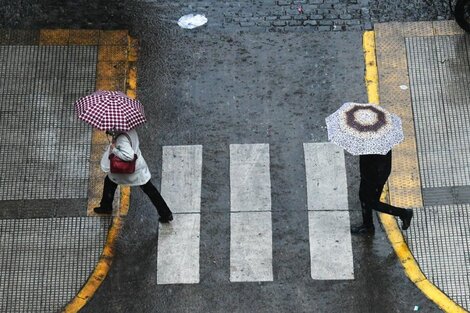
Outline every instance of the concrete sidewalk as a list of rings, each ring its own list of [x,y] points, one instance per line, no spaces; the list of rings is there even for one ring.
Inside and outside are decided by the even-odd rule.
[[[410,228],[404,234],[411,251],[425,277],[410,277],[427,296],[434,300],[432,292],[427,294],[428,290],[419,286],[426,278],[463,308],[470,310],[470,230],[470,160],[470,132],[468,126],[470,112],[468,87],[470,82],[470,40],[452,20],[440,22],[390,23],[376,25],[375,30],[380,104],[402,117],[406,140],[394,149],[393,171],[389,181],[391,203],[398,206],[418,208]]]
[[[126,31],[73,30],[46,30],[36,31],[0,30],[0,136],[1,140],[0,191],[0,312],[57,312],[74,298],[90,277],[100,258],[112,221],[110,217],[94,217],[87,213],[99,200],[102,188],[103,175],[100,171],[98,161],[107,142],[105,136],[95,133],[91,127],[77,119],[73,105],[75,100],[98,89],[129,91],[129,75],[135,73],[133,67],[135,44]]]

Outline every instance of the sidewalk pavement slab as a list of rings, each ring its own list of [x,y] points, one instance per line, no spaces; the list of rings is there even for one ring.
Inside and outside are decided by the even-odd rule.
[[[36,31],[20,30],[0,30],[0,37],[0,157],[0,299],[0,312],[57,312],[73,299],[88,279],[100,258],[112,219],[108,216],[89,216],[89,209],[99,201],[103,176],[98,164],[106,139],[76,117],[73,104],[78,98],[99,89],[126,91],[126,82],[129,69],[128,54],[130,41],[126,31],[72,30],[57,29]]]
[[[391,203],[398,206],[415,208],[415,215],[410,228],[404,232],[408,244],[425,277],[463,308],[470,310],[470,281],[469,242],[470,168],[468,158],[470,152],[468,122],[470,114],[468,90],[470,80],[469,53],[470,41],[452,20],[439,22],[389,23],[375,25],[377,62],[379,77],[380,104],[402,117],[405,139],[395,150],[389,186]]]

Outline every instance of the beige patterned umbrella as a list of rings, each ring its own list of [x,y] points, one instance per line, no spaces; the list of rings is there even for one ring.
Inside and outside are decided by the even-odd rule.
[[[401,121],[398,116],[387,111],[378,105],[347,102],[342,105],[339,109],[325,119],[327,125],[328,135],[328,139],[346,150],[353,155],[374,154],[378,154],[385,155],[391,150],[393,146],[399,143],[404,139]]]

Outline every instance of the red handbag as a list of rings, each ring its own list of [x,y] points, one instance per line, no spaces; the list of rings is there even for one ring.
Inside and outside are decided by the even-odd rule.
[[[120,174],[131,174],[135,172],[136,161],[138,157],[135,153],[134,156],[133,160],[127,161],[125,161],[121,159],[113,153],[109,153],[110,167],[110,171],[111,173]],[[132,148],[132,142],[130,138],[126,133],[122,133],[123,136],[124,135],[128,138]],[[118,139],[117,138],[120,134],[114,139]]]

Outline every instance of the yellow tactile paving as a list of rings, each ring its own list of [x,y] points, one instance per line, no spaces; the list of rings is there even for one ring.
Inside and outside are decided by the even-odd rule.
[[[98,61],[107,61],[116,62],[120,61],[123,62],[127,62],[128,56],[128,47],[126,46],[106,46],[100,45],[98,49]]]
[[[123,86],[125,85],[125,77],[122,77],[118,79],[110,79],[107,77],[98,77],[96,83],[96,89],[99,90],[124,90]]]
[[[423,207],[421,191],[421,186],[416,148],[415,132],[411,104],[411,98],[409,90],[408,65],[407,64],[405,44],[403,38],[404,31],[403,27],[403,23],[387,23],[387,27],[376,27],[376,44],[379,87],[381,104],[390,111],[397,114],[401,117],[405,137],[404,142],[394,148],[394,156],[392,160],[392,173],[389,179],[389,183],[390,200],[393,205],[418,208]],[[404,85],[407,89],[402,89]]]
[[[125,62],[115,62],[103,61],[99,61],[97,65],[97,77],[109,79],[112,79],[118,77],[125,77],[126,75],[126,67],[127,63]]]
[[[402,26],[402,38],[405,37],[426,36],[433,36],[434,34],[433,22],[427,21],[424,21],[420,22],[410,22],[402,23],[401,28]]]
[[[450,21],[446,21],[432,22],[433,31],[434,35],[450,35],[465,34],[465,33],[454,21],[448,20]]]
[[[70,30],[64,29],[42,29],[44,30],[40,30],[40,39],[39,44],[42,45],[54,45],[65,46],[69,44],[69,40]]]
[[[374,73],[382,72],[375,78],[379,84],[366,83],[369,101],[378,99],[380,89],[380,101],[390,107],[394,112],[398,111],[403,120],[404,132],[406,136],[405,141],[394,149],[392,172],[386,190],[387,195],[382,195],[382,199],[388,199],[390,203],[404,207],[416,206],[422,207],[421,185],[417,157],[417,151],[411,105],[411,99],[404,94],[398,95],[396,90],[393,86],[408,77],[406,61],[406,55],[404,51],[404,36],[408,34],[418,35],[423,33],[432,34],[436,31],[429,31],[429,23],[423,22],[418,25],[407,23],[388,23],[384,26],[379,24],[375,26],[376,32],[365,32],[364,37],[364,50],[373,49],[373,53],[377,51],[377,63],[378,69],[371,68],[373,63],[367,61],[370,56],[366,56],[366,73],[367,81],[374,80]],[[419,267],[410,251],[394,217],[386,214],[380,214],[380,218],[389,239],[408,277],[424,294],[446,312],[458,313],[466,312],[426,278]],[[390,75],[393,71],[397,72],[392,77],[382,78],[385,74]],[[393,45],[398,45],[395,50],[395,54],[392,55]],[[391,58],[391,62],[386,58]]]
[[[98,45],[99,43],[99,37],[100,33],[99,30],[70,30],[69,41],[69,45]]]
[[[128,46],[128,31],[124,30],[113,30],[109,31],[101,31],[100,34],[100,45],[113,45]]]

